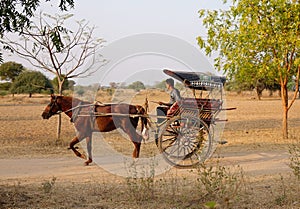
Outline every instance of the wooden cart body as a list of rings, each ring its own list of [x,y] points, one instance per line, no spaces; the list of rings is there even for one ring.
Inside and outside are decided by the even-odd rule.
[[[235,109],[233,108],[223,108],[224,103],[223,86],[226,80],[224,77],[208,75],[203,73],[179,71],[164,70],[164,73],[183,83],[182,84],[193,92],[192,96],[183,98],[178,104],[178,109],[171,115],[169,115],[162,129],[159,129],[156,140],[157,145],[164,157],[170,164],[180,168],[192,167],[207,160],[213,154],[220,139],[216,139],[214,131],[215,127],[218,122],[224,122],[227,120],[218,118],[219,113],[224,110]],[[203,92],[207,93],[203,97]]]

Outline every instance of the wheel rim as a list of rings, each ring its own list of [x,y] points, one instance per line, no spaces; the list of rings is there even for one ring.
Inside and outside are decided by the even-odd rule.
[[[171,164],[177,167],[192,167],[204,161],[208,158],[210,152],[211,146],[211,136],[209,132],[208,126],[201,120],[197,118],[193,117],[174,117],[168,121],[164,129],[161,134],[158,142],[158,146],[160,151],[163,155],[166,160]]]

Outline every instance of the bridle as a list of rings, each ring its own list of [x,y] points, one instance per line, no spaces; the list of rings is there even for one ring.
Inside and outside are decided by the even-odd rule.
[[[53,102],[52,100],[48,106],[50,106],[50,108],[47,114],[48,117],[50,117],[54,115],[62,113],[62,109],[60,104],[58,103],[57,102],[57,95],[56,97],[55,95],[54,100]],[[54,107],[57,107],[58,111],[57,110],[54,114],[52,111]]]
[[[53,96],[51,102],[47,105],[50,107],[48,112],[44,111],[44,115],[48,118],[52,117],[51,116],[63,113],[67,113],[72,111],[72,118],[76,118],[82,107],[87,107],[94,106],[94,104],[83,104],[83,106],[81,102],[79,102],[79,104],[77,106],[70,108],[64,111],[60,103],[58,102],[57,101],[59,96]],[[55,108],[58,110],[55,112],[53,112],[53,108]]]

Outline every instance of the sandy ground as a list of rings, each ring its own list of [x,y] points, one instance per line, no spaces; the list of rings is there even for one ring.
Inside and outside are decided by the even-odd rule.
[[[26,180],[28,182],[41,182],[54,176],[61,180],[65,180],[80,181],[87,177],[97,176],[96,175],[109,177],[111,174],[103,169],[101,167],[94,163],[90,166],[84,166],[83,161],[75,157],[65,157],[61,158],[44,158],[0,159],[1,170],[0,171],[0,181],[15,182],[19,179]],[[255,177],[259,177],[267,175],[273,175],[282,174],[290,172],[290,168],[288,166],[288,152],[268,151],[267,152],[229,153],[224,153],[220,160],[222,164],[231,167],[238,165],[242,168],[247,176]],[[178,170],[175,172],[184,173],[189,173],[184,169],[174,169],[172,170]]]
[[[31,184],[40,184],[54,177],[60,182],[70,183],[71,182],[76,182],[81,184],[89,181],[110,182],[115,183],[119,180],[124,182],[124,178],[112,174],[94,163],[89,166],[84,166],[84,161],[74,156],[67,148],[67,144],[62,145],[62,148],[53,148],[51,144],[47,142],[46,137],[51,138],[50,136],[55,130],[56,119],[52,119],[48,121],[41,120],[40,115],[45,105],[34,104],[32,105],[24,106],[26,112],[14,112],[17,116],[16,120],[11,114],[14,105],[4,106],[0,106],[0,138],[2,145],[0,156],[0,181],[1,185],[15,185],[21,181],[22,185]],[[288,165],[289,161],[288,145],[300,142],[300,136],[298,131],[300,126],[300,100],[296,101],[289,114],[290,140],[282,140],[281,135],[281,112],[280,99],[276,98],[268,98],[261,101],[251,100],[252,94],[237,98],[235,94],[227,98],[227,107],[236,107],[237,109],[226,113],[227,121],[222,138],[229,142],[224,145],[218,145],[217,149],[212,158],[206,163],[214,163],[216,159],[223,165],[233,169],[238,165],[242,168],[246,177],[258,181],[264,181],[273,177],[286,176],[291,174],[291,170]],[[178,176],[190,176],[194,175],[190,169],[181,169],[171,168],[167,175],[172,176],[172,172]],[[69,141],[75,133],[72,125],[68,119],[64,119],[63,126]],[[132,144],[130,142],[121,146],[126,152],[131,153]],[[51,154],[43,154],[49,147]],[[33,143],[37,143],[37,145],[30,147]],[[31,150],[33,154],[25,153]],[[261,188],[265,189],[263,182]],[[19,155],[14,155],[17,151]],[[48,101],[44,97],[43,100]]]
[[[251,95],[237,98],[235,94],[227,96],[227,107],[236,107],[236,110],[228,111],[226,113],[227,122],[224,130],[223,138],[229,142],[225,145],[219,145],[214,157],[219,156],[221,162],[228,166],[235,165],[240,165],[248,175],[269,175],[289,172],[288,161],[289,156],[287,147],[284,145],[289,142],[280,143],[281,108],[279,99],[269,98],[262,101],[257,101],[250,99]],[[52,155],[44,157],[41,151],[40,155],[24,157],[20,156],[15,159],[11,156],[7,159],[4,157],[0,158],[0,180],[35,179],[44,179],[50,176],[55,176],[64,179],[82,177],[86,175],[110,175],[95,163],[88,167],[84,166],[82,160],[70,154],[66,156],[61,155],[56,157]],[[15,121],[11,115],[11,111],[7,111],[7,108],[13,110],[14,105],[2,106],[0,110],[2,112],[1,117],[3,138],[7,137],[4,133],[15,138],[32,138],[35,133],[36,136],[48,134],[55,131],[55,118],[49,121],[42,120],[34,111],[40,114],[45,105],[24,106],[29,109],[24,113],[18,113],[18,117]],[[290,120],[289,124],[292,128],[300,126],[300,114],[297,110],[300,106],[298,99],[290,112]],[[9,123],[15,124],[18,122],[24,124],[26,121],[26,128],[18,126],[14,129],[12,125],[8,129]],[[296,141],[299,140],[299,134],[293,129],[291,132]],[[42,127],[29,126],[36,120]],[[72,124],[68,122],[63,126],[67,126],[69,131],[73,129]],[[48,101],[44,97],[42,101]],[[183,168],[180,172],[184,172]],[[129,147],[133,145],[129,144]]]

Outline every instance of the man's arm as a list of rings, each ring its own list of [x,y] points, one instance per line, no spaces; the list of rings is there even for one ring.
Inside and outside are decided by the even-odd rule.
[[[168,106],[170,107],[172,104],[159,101],[159,103],[158,101],[159,105],[163,105]]]

